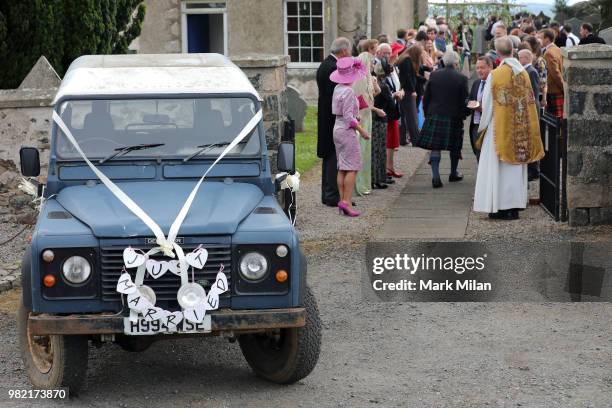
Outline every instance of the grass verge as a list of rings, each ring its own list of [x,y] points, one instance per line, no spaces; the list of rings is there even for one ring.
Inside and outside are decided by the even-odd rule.
[[[308,106],[304,122],[304,131],[302,132],[296,133],[295,143],[296,153],[296,168],[301,174],[305,174],[309,170],[320,160],[317,156],[316,152],[317,148],[317,106]]]

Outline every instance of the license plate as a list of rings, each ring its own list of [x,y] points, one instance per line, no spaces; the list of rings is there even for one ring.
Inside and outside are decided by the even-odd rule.
[[[193,323],[184,319],[182,321],[177,327],[169,328],[158,320],[152,321],[148,321],[143,318],[140,318],[133,322],[127,317],[124,318],[124,334],[129,335],[153,335],[160,334],[183,333],[207,333],[211,332],[211,315],[206,315],[201,323]]]

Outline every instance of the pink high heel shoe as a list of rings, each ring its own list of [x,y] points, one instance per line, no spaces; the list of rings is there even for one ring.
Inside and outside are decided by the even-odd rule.
[[[338,202],[339,213],[342,214],[346,215],[350,217],[358,217],[361,213],[357,211],[350,209],[347,204],[343,201]]]

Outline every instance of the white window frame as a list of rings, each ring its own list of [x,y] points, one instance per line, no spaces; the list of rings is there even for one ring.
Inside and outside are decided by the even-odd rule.
[[[224,50],[224,55],[228,56],[228,33],[227,4],[226,2],[222,2],[206,0],[181,0],[181,47],[182,53],[188,53],[188,40],[187,19],[187,15],[192,14],[223,14],[223,30],[224,42],[223,46]],[[218,8],[187,8],[187,3],[224,3],[226,7]]]
[[[287,5],[287,1],[296,1],[294,0],[283,0],[283,5],[284,9],[283,18],[284,51],[285,55],[289,55],[288,48],[288,20]],[[319,68],[320,62],[288,62],[288,68]],[[311,32],[303,32],[312,34],[317,33],[321,33],[323,36],[323,45],[325,44],[325,0],[317,0],[322,2],[322,27],[321,31]],[[325,47],[323,46],[323,53],[325,59]],[[304,0],[307,1],[318,1],[316,0]],[[298,32],[297,31],[298,35],[302,32]]]

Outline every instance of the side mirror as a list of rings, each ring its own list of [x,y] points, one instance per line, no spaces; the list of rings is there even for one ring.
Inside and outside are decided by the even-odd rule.
[[[33,147],[22,147],[20,150],[20,162],[21,172],[23,176],[30,177],[36,177],[40,175],[40,162],[39,153],[37,149]]]
[[[293,142],[281,142],[278,147],[277,163],[277,167],[280,172],[286,172],[290,174],[295,173],[295,146]]]

